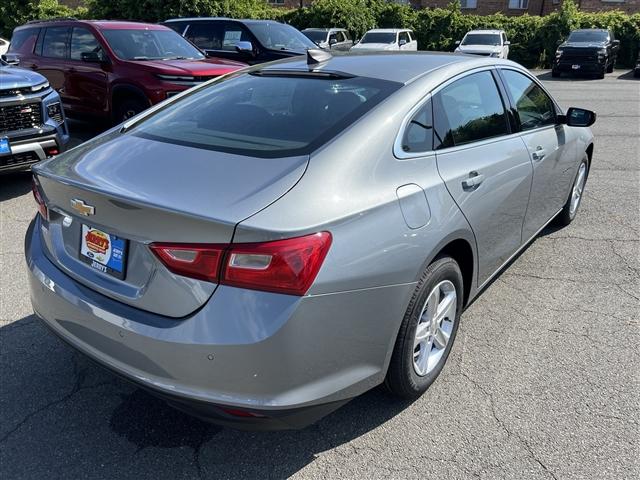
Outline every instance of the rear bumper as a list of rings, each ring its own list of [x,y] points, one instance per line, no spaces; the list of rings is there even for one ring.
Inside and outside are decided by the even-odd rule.
[[[220,287],[209,301],[192,316],[178,320],[149,313],[122,304],[83,286],[59,270],[44,254],[40,240],[40,221],[35,219],[27,233],[25,249],[29,270],[30,292],[34,311],[49,328],[69,344],[111,370],[159,396],[175,407],[216,423],[251,429],[301,428],[317,420],[349,400],[382,382],[402,315],[414,288],[413,284],[316,296],[296,297]],[[238,409],[253,416],[240,417],[228,409]]]

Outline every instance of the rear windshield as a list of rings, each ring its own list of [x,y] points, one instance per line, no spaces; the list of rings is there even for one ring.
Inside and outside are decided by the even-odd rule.
[[[370,32],[365,34],[360,43],[377,43],[388,44],[395,43],[396,39],[396,33],[380,32]]]
[[[570,34],[568,41],[573,42],[605,42],[608,37],[608,32],[596,31],[575,31]]]
[[[462,45],[489,45],[496,46],[501,44],[500,35],[496,34],[467,34],[463,40]]]
[[[181,36],[172,30],[116,29],[112,30],[102,30],[103,34],[112,49],[118,57],[124,60],[194,59],[204,59],[205,57],[200,51]]]
[[[206,149],[259,157],[281,157],[308,154],[329,140],[402,85],[398,83],[359,77],[343,79],[293,76],[282,76],[243,74],[200,89],[159,111],[131,129],[133,134],[154,140]]]

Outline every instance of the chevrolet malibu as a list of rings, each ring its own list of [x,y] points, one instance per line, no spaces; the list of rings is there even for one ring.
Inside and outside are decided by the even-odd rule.
[[[566,113],[528,71],[511,61],[449,54],[375,54],[334,57],[317,49],[302,57],[251,67],[186,91],[94,139],[34,168],[34,193],[39,209],[25,237],[33,310],[52,331],[76,349],[184,411],[221,424],[258,429],[298,428],[308,425],[358,395],[382,383],[399,397],[414,398],[423,393],[440,373],[451,350],[464,308],[551,220],[567,226],[577,215],[593,153],[593,112],[571,107]]]

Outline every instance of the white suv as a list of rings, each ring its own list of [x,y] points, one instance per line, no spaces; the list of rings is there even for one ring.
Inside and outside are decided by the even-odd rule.
[[[454,51],[462,53],[494,57],[506,59],[508,56],[510,43],[507,39],[505,32],[502,30],[472,30],[467,33],[462,40],[456,42],[457,47]]]
[[[375,29],[367,31],[360,41],[352,47],[352,50],[365,50],[388,51],[416,51],[418,46],[413,31],[406,29]]]

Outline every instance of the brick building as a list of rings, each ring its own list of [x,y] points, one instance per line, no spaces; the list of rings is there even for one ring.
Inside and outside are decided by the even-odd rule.
[[[482,15],[501,12],[507,15],[519,15],[526,13],[533,15],[545,15],[560,7],[562,0],[460,0],[464,12]],[[629,13],[640,13],[640,0],[577,0],[580,9],[584,11],[600,11],[617,9]],[[400,3],[410,3],[414,8],[446,7],[452,0],[396,0]],[[292,8],[311,5],[312,0],[266,0],[270,5]]]

